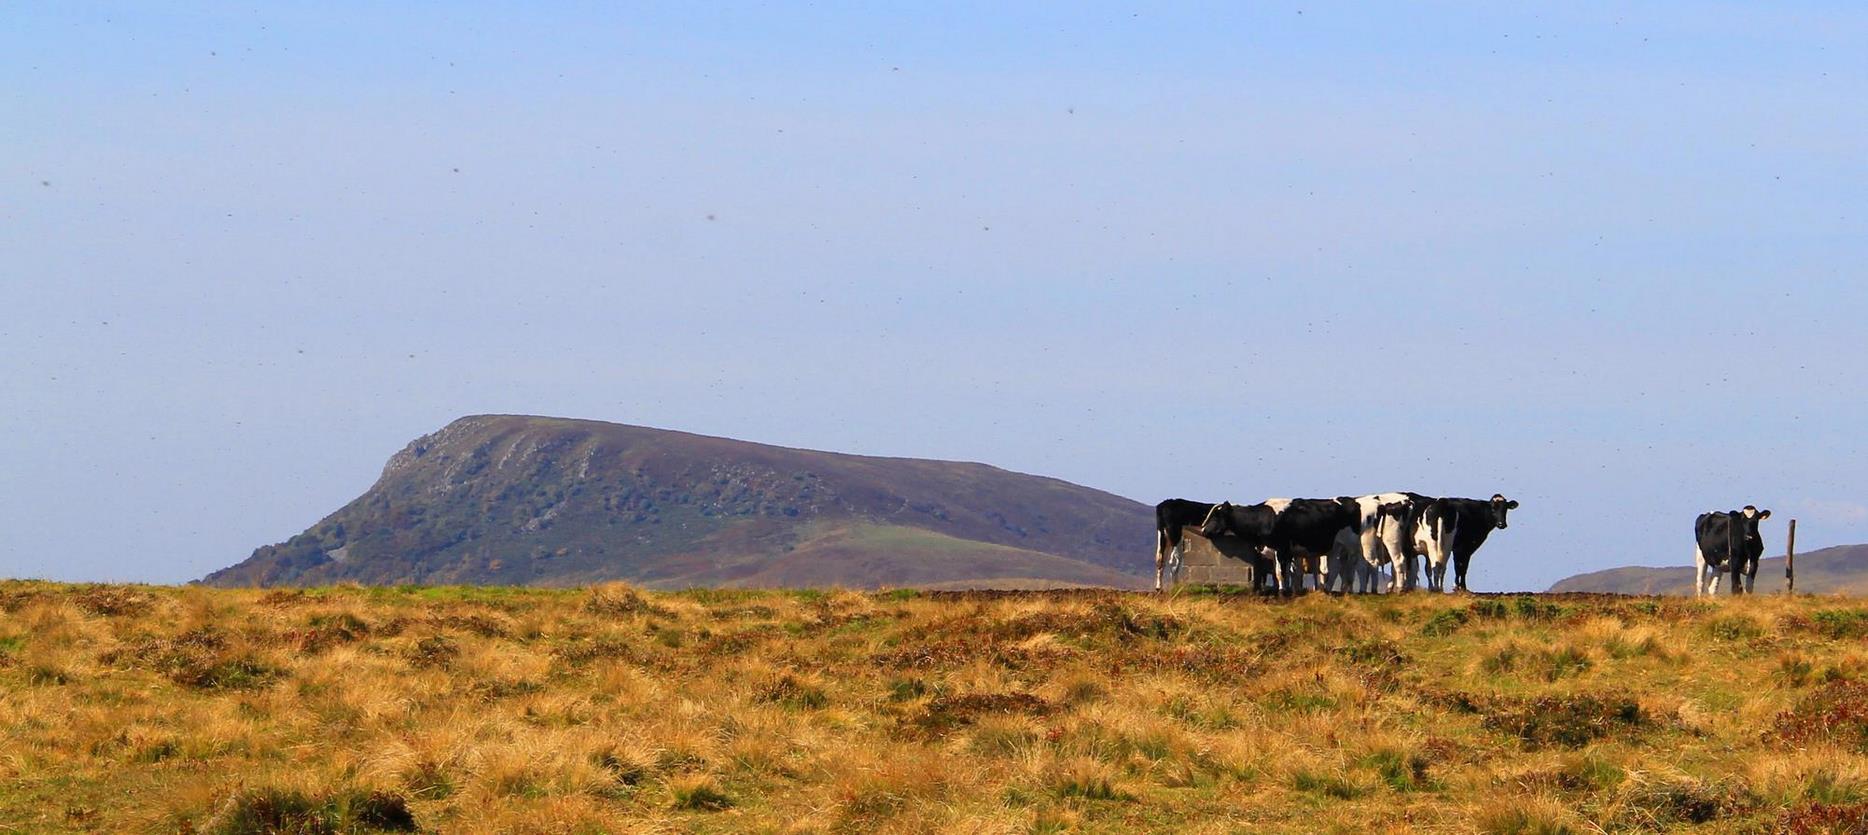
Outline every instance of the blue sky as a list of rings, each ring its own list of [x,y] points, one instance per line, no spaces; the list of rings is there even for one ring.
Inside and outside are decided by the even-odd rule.
[[[969,459],[1068,479],[1143,500],[1384,492],[1518,497],[1525,505],[1474,562],[1474,588],[1538,588],[1580,569],[1688,562],[1693,515],[1754,502],[1779,512],[1765,533],[1774,552],[1792,515],[1803,547],[1868,542],[1866,322],[1868,317],[1868,8],[1849,3],[1421,4],[846,4],[617,7],[609,4],[59,4],[9,5],[0,28],[0,522],[0,575],[175,582],[193,578],[297,532],[368,487],[391,452],[463,413],[516,412],[588,417],[848,452]]]

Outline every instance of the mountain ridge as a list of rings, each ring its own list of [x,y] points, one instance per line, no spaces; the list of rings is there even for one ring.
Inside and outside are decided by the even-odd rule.
[[[290,540],[256,549],[247,559],[203,578],[205,585],[303,585],[335,582],[564,585],[622,579],[653,587],[693,585],[966,585],[1065,584],[1140,588],[1151,545],[1152,510],[1139,502],[1051,477],[1019,473],[979,462],[859,455],[770,445],[680,431],[588,420],[520,415],[471,415],[412,441],[388,459],[378,480],[361,495]]]

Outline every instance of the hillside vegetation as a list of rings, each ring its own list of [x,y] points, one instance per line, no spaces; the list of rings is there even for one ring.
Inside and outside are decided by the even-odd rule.
[[[975,463],[861,456],[787,448],[636,426],[548,417],[485,415],[466,417],[413,442],[390,458],[378,482],[353,501],[287,541],[258,548],[247,560],[204,578],[207,584],[231,587],[364,583],[575,585],[618,579],[655,588],[955,585],[1006,587],[1059,584],[1139,588],[1152,551],[1153,511],[1138,502],[1086,487]]]
[[[1318,832],[1860,831],[1868,820],[1868,606],[1835,599],[1767,597],[1709,602],[1576,596],[1312,596],[1292,602],[1193,593],[1164,597],[1104,591],[1038,593],[646,592],[619,584],[587,590],[350,587],[260,591],[7,583],[0,597],[0,831],[812,832]]]

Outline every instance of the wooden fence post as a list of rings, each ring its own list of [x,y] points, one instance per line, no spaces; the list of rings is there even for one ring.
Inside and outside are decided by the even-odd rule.
[[[1795,545],[1797,521],[1793,518],[1789,524],[1787,539],[1786,566],[1787,594],[1794,594],[1794,565]]]

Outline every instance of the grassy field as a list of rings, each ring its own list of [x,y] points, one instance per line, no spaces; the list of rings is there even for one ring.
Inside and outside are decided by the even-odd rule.
[[[0,832],[94,831],[787,832],[1341,831],[1534,832],[1594,831],[1843,832],[1868,826],[1868,606],[1838,599],[1766,597],[1729,601],[1585,597],[1312,597],[1288,603],[1199,593],[1161,598],[1110,591],[980,594],[719,592],[645,593],[621,586],[582,590],[344,588],[265,592],[5,582],[0,596]]]

